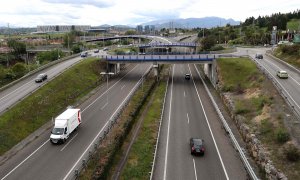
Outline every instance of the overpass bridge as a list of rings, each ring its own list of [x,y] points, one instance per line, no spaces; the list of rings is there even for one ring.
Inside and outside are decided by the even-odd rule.
[[[195,43],[186,43],[180,42],[182,43],[156,43],[142,44],[137,46],[140,48],[148,48],[163,47],[185,47],[196,48],[197,46],[197,44]]]
[[[222,57],[220,55],[214,54],[194,54],[192,55],[108,55],[98,56],[100,57],[105,61],[107,61],[108,65],[108,70],[106,71],[117,73],[120,71],[120,64],[125,63],[153,63],[153,67],[154,73],[157,77],[158,73],[158,68],[159,64],[204,64],[204,72],[214,85],[215,85],[217,81],[216,64],[216,58]]]

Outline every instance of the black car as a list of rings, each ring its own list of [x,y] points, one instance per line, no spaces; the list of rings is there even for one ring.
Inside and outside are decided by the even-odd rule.
[[[263,59],[263,55],[261,54],[257,54],[256,53],[255,58],[259,59]]]
[[[190,74],[186,73],[188,74],[185,74],[185,78],[186,80],[190,80],[190,76],[191,78]]]
[[[191,154],[194,155],[204,155],[205,150],[204,145],[204,140],[197,138],[190,138],[190,142]]]
[[[36,83],[41,82],[47,79],[47,74],[43,73],[44,74],[40,74],[36,77],[35,82],[38,82]]]

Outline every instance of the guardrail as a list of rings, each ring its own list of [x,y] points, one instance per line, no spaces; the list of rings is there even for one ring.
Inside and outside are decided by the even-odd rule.
[[[67,57],[61,58],[63,59],[53,61],[42,66],[32,71],[31,71],[22,77],[4,86],[0,88],[0,92],[8,88],[25,79],[28,77],[29,77],[40,71],[41,71],[49,67],[59,63],[73,58],[79,56],[79,54],[75,54]]]
[[[210,92],[206,84],[202,78],[196,66],[196,70],[202,82],[203,83],[207,93],[208,93],[209,97],[210,98],[212,103],[214,107],[217,112],[218,115],[221,120],[222,123],[225,130],[229,135],[229,136],[232,141],[235,148],[239,153],[241,159],[248,173],[253,180],[258,180],[258,179],[251,166],[249,162],[242,149],[238,143],[235,137],[225,119],[213,98],[213,97]]]
[[[298,104],[294,101],[290,95],[282,86],[276,79],[276,78],[273,77],[271,72],[270,72],[265,68],[261,65],[260,65],[256,59],[249,56],[256,64],[256,66],[260,69],[262,73],[266,75],[269,80],[273,83],[275,87],[284,99],[286,102],[290,107],[299,120],[300,120],[300,108]],[[298,111],[296,108],[294,107],[298,107]]]
[[[155,166],[157,152],[158,144],[160,136],[160,133],[162,121],[164,113],[165,105],[165,103],[167,95],[168,86],[169,82],[169,78],[168,78],[165,94],[164,96],[163,107],[161,111],[161,115],[159,125],[157,136],[157,138],[156,142],[154,155],[153,159],[152,168],[150,174],[150,180],[154,179],[153,178],[153,174]],[[170,72],[169,73],[170,75]]]
[[[86,166],[92,156],[96,151],[99,147],[104,139],[108,134],[113,127],[117,122],[118,119],[121,114],[121,113],[128,104],[131,98],[137,90],[142,84],[142,82],[144,78],[141,78],[124,100],[119,106],[115,112],[106,123],[92,141],[88,147],[83,153],[68,173],[64,179],[64,180],[69,179],[76,179],[78,178],[80,173]],[[144,76],[145,76],[150,72],[150,68],[145,72]]]

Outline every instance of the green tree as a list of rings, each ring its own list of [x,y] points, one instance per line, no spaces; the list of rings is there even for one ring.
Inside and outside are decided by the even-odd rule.
[[[41,52],[37,54],[37,60],[41,63],[45,62],[46,61],[53,61],[58,59],[64,56],[63,55],[63,54],[61,50],[55,49],[57,50],[54,50],[46,52]]]
[[[73,45],[72,48],[73,53],[80,53],[81,52],[80,47],[77,43],[76,45]]]
[[[136,31],[134,30],[129,30],[125,32],[125,35],[135,35],[136,33]]]
[[[7,42],[9,48],[13,49],[12,54],[16,57],[14,58],[20,59],[23,54],[26,54],[26,44],[22,42],[18,41],[14,39],[12,39],[8,40],[8,44]]]
[[[16,78],[17,78],[21,77],[25,75],[27,71],[26,69],[26,65],[23,63],[17,63],[12,67],[12,71]]]
[[[203,38],[202,38],[201,42],[202,46],[202,49],[205,50],[209,50],[214,46],[216,41],[214,37],[215,36],[208,36]]]

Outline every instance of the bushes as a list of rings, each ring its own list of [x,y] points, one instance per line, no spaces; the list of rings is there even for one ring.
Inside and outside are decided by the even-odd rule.
[[[287,160],[290,161],[294,162],[298,161],[300,157],[300,153],[297,147],[294,146],[296,145],[290,144],[289,144],[284,148],[283,153]]]
[[[287,142],[290,138],[289,134],[286,130],[282,129],[278,129],[275,134],[276,134],[276,141],[279,143],[283,143]]]

